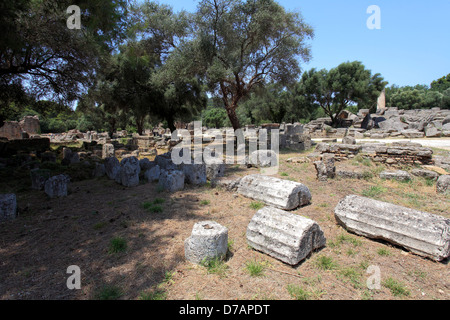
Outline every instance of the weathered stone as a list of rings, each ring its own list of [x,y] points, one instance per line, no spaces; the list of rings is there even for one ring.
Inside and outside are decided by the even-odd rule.
[[[347,136],[342,139],[342,143],[345,144],[355,145],[356,143],[356,139],[352,137]]]
[[[120,164],[117,158],[113,157],[108,157],[110,158],[106,158],[104,162],[105,166],[105,170],[107,175],[109,179],[113,180],[117,180],[117,178],[120,182]]]
[[[224,161],[216,160],[214,161],[209,161],[206,165],[206,175],[208,180],[213,180],[220,177],[223,177],[225,173],[225,169],[226,167],[225,163],[222,162]]]
[[[14,194],[0,194],[0,222],[5,221],[12,220],[16,218],[17,216],[17,204],[16,195]]]
[[[246,233],[247,242],[252,248],[265,253],[290,265],[296,265],[307,257],[313,251],[325,246],[326,240],[324,235],[318,224],[312,220],[300,216],[295,214],[271,207],[264,207],[255,214],[248,225]]]
[[[50,170],[36,168],[30,171],[31,180],[32,184],[32,189],[38,190],[42,190],[44,187],[45,183],[48,178],[50,178],[51,174]]]
[[[157,164],[153,161],[151,161],[147,158],[144,158],[139,160],[140,169],[144,172],[150,169],[156,165]]]
[[[269,205],[286,210],[292,210],[300,206],[303,206],[309,204],[311,200],[311,194],[309,189],[303,184],[288,180],[284,180],[268,176],[255,174],[243,177],[240,181],[238,186],[237,193],[255,200],[261,201]]]
[[[159,186],[170,192],[174,192],[185,189],[184,188],[185,176],[183,172],[178,170],[161,170],[161,173],[159,179]]]
[[[392,179],[402,181],[406,181],[411,180],[411,177],[409,173],[405,171],[399,170],[395,171],[384,171],[379,174],[379,177],[382,179]]]
[[[102,159],[110,158],[111,157],[115,157],[115,148],[113,144],[104,143],[102,147]]]
[[[96,163],[95,164],[95,168],[93,169],[92,176],[96,178],[98,177],[102,177],[106,175],[106,169],[104,164]]]
[[[225,189],[228,191],[233,191],[237,190],[239,183],[241,178],[240,178],[219,177],[212,180],[211,181],[211,187],[215,188],[216,187],[220,187]]]
[[[380,129],[388,131],[389,130],[395,131],[399,131],[399,132],[406,129],[409,126],[399,121],[392,119],[388,119],[388,120],[381,122],[378,123],[378,125]],[[386,112],[385,115],[386,117]]]
[[[325,163],[322,161],[315,161],[314,164],[317,174],[317,179],[320,181],[326,182],[328,179],[327,175],[327,171]]]
[[[408,250],[419,255],[439,261],[443,260],[450,255],[450,219],[424,212],[388,203],[354,195],[350,195],[340,201],[335,210],[335,216],[338,223],[348,230],[357,234],[363,236],[373,239],[381,239],[403,247]]]
[[[36,134],[40,132],[40,126],[39,117],[37,116],[25,116],[19,123],[23,131],[31,135],[32,134]]]
[[[68,183],[70,182],[70,178],[63,174],[59,174],[61,175],[54,176],[46,180],[44,187],[45,192],[50,198],[63,197],[67,196],[68,190]]]
[[[62,151],[63,160],[67,159],[70,163],[70,159],[72,156],[72,150],[70,148],[64,147]]]
[[[4,123],[4,124],[0,129],[0,137],[2,137],[6,138],[10,140],[17,139],[22,139],[22,129],[20,125],[17,121],[8,121]]]
[[[168,170],[180,170],[180,165],[177,165],[173,163],[170,152],[168,152],[163,154],[155,156],[155,163],[160,166],[161,169]],[[180,154],[180,158],[182,155],[183,154]]]
[[[159,166],[157,165],[156,165],[151,168],[147,170],[146,170],[144,175],[148,182],[151,182],[158,181],[161,173],[161,170]]]
[[[413,129],[409,129],[401,131],[401,134],[407,138],[412,138],[410,139],[419,138],[423,138],[425,136],[424,132],[421,132],[417,130]]]
[[[120,176],[121,184],[127,187],[131,187],[139,185],[139,178],[140,168],[139,161],[136,157],[132,156],[122,160],[120,164]]]
[[[336,175],[336,171],[334,154],[323,154],[322,159],[323,160],[314,162],[315,167],[317,172],[317,177],[319,181],[327,181],[328,178],[333,179]]]
[[[253,152],[252,152],[250,156],[249,157],[249,164],[258,168],[262,168],[271,167],[277,166],[278,162],[278,158],[276,153],[272,150],[257,150]]]
[[[193,263],[202,264],[214,259],[222,259],[226,256],[228,249],[228,229],[214,221],[203,221],[195,224],[190,237],[186,239],[184,244],[185,248],[185,255],[186,259]]]
[[[203,164],[194,164],[196,163],[188,164],[184,164],[184,162],[181,166],[182,171],[184,172],[185,178],[185,182],[189,184],[196,185],[201,185],[206,184],[207,180],[206,169],[206,164],[202,163]]]
[[[441,131],[435,127],[427,127],[426,130],[426,137],[430,138],[433,137],[440,137],[441,135]]]
[[[442,175],[442,177],[441,175],[437,181],[436,188],[436,189],[438,193],[443,193],[450,192],[450,175]]]
[[[337,170],[336,174],[338,177],[346,179],[346,178],[351,179],[363,179],[364,177],[364,173],[362,172],[347,170]]]
[[[411,175],[412,174],[415,176],[424,177],[422,178],[437,180],[439,176],[439,175],[437,172],[429,170],[421,169],[414,169],[411,171]]]

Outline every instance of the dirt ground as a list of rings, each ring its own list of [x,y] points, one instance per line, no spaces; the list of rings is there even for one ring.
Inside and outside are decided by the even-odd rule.
[[[347,232],[335,222],[334,209],[338,202],[348,194],[359,194],[444,216],[450,219],[450,195],[436,195],[434,183],[417,177],[408,183],[379,180],[376,174],[385,167],[357,159],[337,164],[337,167],[362,168],[370,173],[365,180],[343,179],[337,178],[324,183],[317,180],[313,163],[287,163],[287,158],[307,155],[294,152],[281,152],[278,177],[304,183],[312,192],[312,204],[292,212],[317,221],[327,238],[327,246],[314,253],[299,265],[292,267],[251,248],[246,243],[246,226],[261,204],[237,194],[207,185],[200,187],[187,186],[184,190],[170,194],[159,189],[157,184],[143,183],[136,187],[126,188],[105,177],[71,183],[69,196],[58,199],[47,199],[43,191],[24,190],[17,193],[20,216],[16,220],[0,224],[0,299],[167,299],[272,300],[311,299],[315,300],[406,299],[424,300],[435,299],[450,300],[450,270],[448,261],[439,263],[418,256],[384,242],[370,240]],[[227,227],[229,231],[229,253],[225,262],[215,269],[192,264],[184,259],[184,240],[188,238],[195,223],[204,220],[213,220]],[[72,265],[79,266],[81,271],[81,290],[69,290],[66,285],[68,277],[67,268]],[[380,268],[381,289],[368,289],[367,282],[372,273],[366,273],[370,265]],[[126,250],[116,253],[109,252],[111,240],[118,237],[125,239]],[[229,166],[227,175],[241,176],[260,171],[237,166]],[[149,210],[144,205],[156,200],[162,210]],[[260,266],[260,273],[251,275],[249,271],[251,264]]]

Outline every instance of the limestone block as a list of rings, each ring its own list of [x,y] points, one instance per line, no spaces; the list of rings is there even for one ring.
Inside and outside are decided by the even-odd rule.
[[[63,197],[67,196],[68,188],[68,183],[70,182],[70,178],[63,174],[59,174],[61,175],[54,176],[46,180],[44,187],[45,192],[50,198]]]
[[[237,192],[242,195],[258,201],[262,201],[267,204],[284,210],[292,210],[300,206],[303,206],[309,204],[311,200],[311,194],[309,188],[302,184],[293,181],[280,179],[268,176],[255,174],[243,177],[239,182]]]
[[[185,189],[184,188],[185,176],[183,172],[178,170],[161,170],[161,173],[159,179],[159,186],[170,192],[174,192]]]
[[[450,175],[441,175],[437,181],[436,189],[438,193],[443,193],[450,192]]]
[[[354,195],[350,195],[341,200],[335,209],[335,216],[337,221],[347,230],[372,239],[381,239],[403,247],[408,250],[419,255],[440,261],[446,258],[450,255],[450,220],[440,216],[388,203]]]
[[[139,161],[136,157],[132,156],[122,160],[120,164],[120,176],[121,184],[128,187],[131,187],[139,185],[139,180],[140,166]]]
[[[16,195],[14,194],[0,194],[0,222],[5,221],[12,220],[16,218],[17,216],[17,204]]]
[[[213,221],[203,221],[195,224],[190,237],[185,240],[185,255],[186,259],[194,263],[199,264],[207,262],[209,260],[217,258],[221,259],[225,257],[228,249],[228,229]]]
[[[379,174],[379,177],[382,179],[392,179],[402,181],[406,181],[411,180],[411,176],[408,172],[400,170],[396,170],[398,171],[384,171]]]
[[[102,147],[102,159],[105,159],[110,157],[114,157],[115,155],[115,149],[113,144],[104,143]]]
[[[207,180],[206,168],[206,164],[202,163],[203,164],[194,164],[196,163],[188,164],[183,164],[185,163],[181,164],[182,171],[184,172],[185,178],[185,182],[189,184],[196,185],[201,185],[206,184]]]
[[[109,179],[113,180],[117,180],[119,176],[120,179],[120,164],[117,158],[113,157],[108,157],[110,158],[106,158],[104,163],[105,165],[105,170],[107,175]]]
[[[247,228],[246,235],[248,244],[255,249],[265,253],[290,265],[295,265],[306,258],[311,252],[324,246],[326,242],[325,237],[319,225],[314,221],[286,211],[271,207],[264,207],[255,214],[251,220]]]
[[[145,171],[145,177],[149,183],[150,182],[158,181],[161,173],[161,170],[159,166],[157,165],[156,165],[151,168]]]

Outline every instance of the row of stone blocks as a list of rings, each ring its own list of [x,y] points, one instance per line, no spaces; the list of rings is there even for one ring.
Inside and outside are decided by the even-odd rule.
[[[144,170],[144,176],[148,182],[158,181],[159,185],[170,192],[178,191],[183,189],[185,183],[196,185],[201,185],[206,184],[208,179],[211,180],[224,175],[225,169],[225,164],[221,162],[216,162],[208,164],[203,163],[199,164],[194,163],[177,165],[173,163],[170,153],[156,156],[155,161],[151,161],[146,158],[139,160],[135,157],[129,157],[124,159],[120,162],[116,157],[109,157],[105,159],[105,172],[108,177],[116,182],[128,187],[138,186],[139,182],[139,174]]]
[[[264,207],[255,214],[248,225],[246,235],[248,244],[255,249],[291,265],[297,265],[314,251],[326,245],[326,239],[319,225],[315,221],[284,210],[291,210],[309,203],[311,199],[309,189],[302,184],[261,175],[252,175],[241,178],[237,184],[238,193],[251,198],[265,202],[268,206]],[[381,239],[400,246],[418,255],[438,261],[442,261],[450,256],[450,219],[435,215],[359,196],[351,195],[343,199],[335,209],[335,219],[348,231],[373,239]],[[208,221],[195,224],[191,237],[185,241],[185,254],[187,259],[195,263],[199,263],[215,257],[223,257],[227,251],[227,240],[228,230],[214,222]]]

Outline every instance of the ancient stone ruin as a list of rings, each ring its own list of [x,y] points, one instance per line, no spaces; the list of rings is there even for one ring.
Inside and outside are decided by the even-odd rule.
[[[252,248],[265,253],[290,265],[296,265],[303,260],[315,250],[325,246],[326,240],[322,230],[317,223],[310,219],[272,207],[264,207],[255,214],[248,225],[246,233],[247,242]]]
[[[214,221],[203,221],[195,224],[190,237],[186,239],[184,244],[185,250],[185,255],[186,259],[196,264],[204,264],[213,259],[223,259],[227,253],[228,249],[228,229]]]
[[[387,241],[403,247],[408,250],[414,253],[440,262],[450,256],[450,219],[388,203],[354,195],[349,195],[342,200],[335,209],[335,216],[338,222],[346,229],[359,235],[374,239],[378,239]]]
[[[346,160],[354,158],[358,154],[370,159],[372,161],[389,165],[411,165],[415,164],[424,165],[433,164],[433,150],[416,143],[406,141],[404,142],[393,142],[392,144],[380,143],[350,144],[343,144],[333,143],[335,144],[319,143],[316,148],[316,151],[322,154],[334,154],[334,158],[338,161]]]

